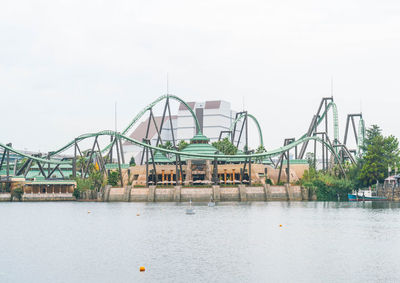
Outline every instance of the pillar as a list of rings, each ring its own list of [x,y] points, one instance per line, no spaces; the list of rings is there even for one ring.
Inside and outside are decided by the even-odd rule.
[[[149,186],[148,199],[149,202],[154,202],[155,200],[155,192],[156,186],[152,185],[153,186]]]
[[[181,200],[181,186],[175,186],[174,189],[174,201],[176,202],[180,202]]]
[[[241,184],[240,186],[239,184],[239,191],[240,201],[245,202],[247,201],[247,190],[245,185]]]
[[[227,169],[224,169],[224,182],[226,185],[227,177],[226,179],[227,175]]]
[[[220,187],[215,185],[213,187],[212,185],[213,193],[213,198],[215,202],[220,201]]]

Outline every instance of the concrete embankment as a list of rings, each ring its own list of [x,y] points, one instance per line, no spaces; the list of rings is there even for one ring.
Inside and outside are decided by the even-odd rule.
[[[33,201],[74,201],[76,200],[72,193],[29,193],[27,194],[23,194],[21,200],[22,201],[26,202]],[[3,201],[11,201],[11,194],[9,193],[1,193],[0,196],[0,202]],[[19,201],[16,199],[14,199],[14,201]]]
[[[393,201],[400,201],[400,188],[399,186],[393,187],[395,186],[383,186],[378,189],[377,195],[381,197],[386,197],[388,200]]]
[[[298,186],[292,186],[288,185],[282,186],[273,186],[269,185],[259,186],[248,186],[240,185],[236,187],[222,187],[218,186],[195,188],[178,186],[166,188],[151,186],[147,188],[134,188],[130,187],[114,188],[110,186],[106,186],[101,192],[89,191],[81,193],[79,200],[84,201],[124,202],[186,202],[190,200],[194,202],[208,202],[212,197],[216,202],[233,201],[239,201],[243,202],[252,201],[299,201],[316,200],[316,197],[310,193],[308,189]],[[29,193],[23,195],[21,201],[72,201],[76,200],[72,193]],[[0,201],[11,201],[11,193],[2,193],[0,196]]]
[[[310,200],[313,198],[309,194],[309,190],[299,186],[273,186],[267,185],[254,187],[241,185],[237,187],[226,187],[214,186],[206,188],[187,188],[179,186],[168,188],[156,188],[154,185],[147,188],[132,188],[128,187],[122,188],[116,188],[106,187],[102,196],[102,201],[119,201],[142,202],[185,202],[191,200],[194,202],[208,202],[212,198],[216,201],[297,201]]]

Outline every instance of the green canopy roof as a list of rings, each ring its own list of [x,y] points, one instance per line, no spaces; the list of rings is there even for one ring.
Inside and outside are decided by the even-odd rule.
[[[201,134],[197,134],[190,140],[190,144],[183,149],[182,152],[185,153],[192,153],[211,154],[215,154],[218,150],[213,146],[209,144],[210,139],[205,136]],[[193,157],[182,155],[181,157],[182,161],[185,161],[189,159],[213,159],[211,158],[197,157]]]
[[[171,163],[175,161],[175,160],[173,161],[171,160],[167,157],[161,152],[157,150],[155,154],[154,155],[154,162],[157,163]],[[153,161],[149,160],[149,163]]]

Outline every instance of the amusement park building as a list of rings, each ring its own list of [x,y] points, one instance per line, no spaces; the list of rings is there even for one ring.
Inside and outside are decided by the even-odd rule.
[[[231,109],[231,103],[221,100],[216,101],[194,102],[188,102],[188,104],[195,113],[198,119],[203,134],[209,138],[211,143],[217,141],[220,135],[221,131],[229,131],[234,122],[237,111]],[[162,126],[161,137],[163,142],[172,141],[172,131],[176,141],[185,140],[187,143],[197,133],[195,124],[192,116],[189,110],[181,103],[176,112],[171,115],[171,121],[169,116],[166,115]],[[145,137],[148,130],[148,138],[154,146],[158,137],[156,128],[153,122],[149,124],[150,116],[139,124],[129,136],[136,140],[141,140]],[[123,148],[125,157],[128,160],[133,156],[137,165],[141,162],[142,148],[126,141]],[[156,116],[154,120],[159,130],[162,120],[162,116]],[[242,123],[240,120],[237,124],[237,128],[235,137],[239,137],[239,133]],[[239,148],[244,147],[243,138],[239,145]],[[172,130],[171,129],[171,123],[172,121]]]

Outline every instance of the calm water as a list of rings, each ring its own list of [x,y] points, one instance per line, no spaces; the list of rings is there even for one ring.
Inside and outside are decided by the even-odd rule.
[[[196,205],[196,215],[184,215],[186,204],[138,203],[0,203],[0,282],[313,282],[400,282],[400,205],[395,203],[368,203],[278,202],[242,204],[236,203],[225,203],[209,209],[206,204]],[[142,265],[146,267],[146,273],[140,273],[138,268]]]

